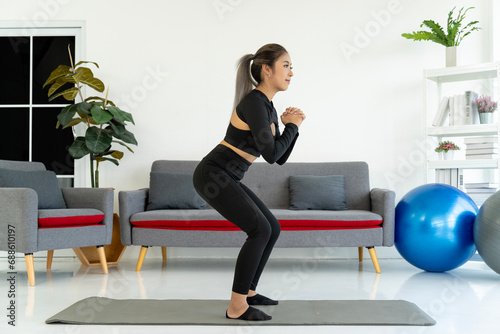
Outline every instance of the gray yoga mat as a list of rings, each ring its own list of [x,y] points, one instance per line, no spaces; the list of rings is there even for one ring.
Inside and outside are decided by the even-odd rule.
[[[312,301],[298,300],[282,300],[278,306],[258,306],[274,318],[269,321],[246,321],[225,319],[225,311],[228,305],[228,300],[193,300],[113,299],[98,297],[89,297],[78,302],[46,320],[46,324],[115,325],[233,325],[295,326],[300,325],[370,325],[425,326],[434,325],[435,321],[414,304],[403,300],[316,300]]]

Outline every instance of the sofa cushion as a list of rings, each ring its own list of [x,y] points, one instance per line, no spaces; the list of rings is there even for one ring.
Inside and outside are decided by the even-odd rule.
[[[338,175],[318,176],[314,175],[298,175],[296,176],[290,176],[289,180],[290,200],[290,209],[295,210],[347,210],[344,175]]]
[[[344,229],[369,228],[381,227],[383,220],[380,215],[368,211],[360,210],[328,211],[322,210],[296,211],[285,209],[270,209],[280,223],[282,230],[321,230]],[[199,230],[222,231],[232,231],[239,230],[239,228],[227,220],[214,210],[155,210],[157,211],[142,212],[131,215],[130,222],[133,227],[140,228],[151,228],[179,230]]]
[[[48,210],[38,210],[38,225],[40,229],[47,228],[59,228],[83,226],[96,225],[100,223],[104,220],[104,214],[102,211],[95,209],[52,209]]]
[[[150,184],[147,210],[176,209],[202,209],[206,207],[206,202],[199,196],[194,187],[192,174],[175,174],[163,172],[150,172]]]
[[[0,168],[0,187],[25,188],[31,188],[37,193],[38,199],[38,209],[58,209],[67,208],[61,192],[56,175],[53,171],[41,170],[29,171],[6,169]]]

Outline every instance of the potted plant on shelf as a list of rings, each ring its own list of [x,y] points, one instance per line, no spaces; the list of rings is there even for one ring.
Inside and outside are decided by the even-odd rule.
[[[490,96],[486,95],[482,95],[482,96],[475,98],[474,103],[476,105],[479,115],[481,125],[482,124],[489,124],[493,123],[493,114],[496,109],[497,109],[498,103],[494,101],[492,101]]]
[[[481,29],[478,25],[479,21],[472,21],[462,27],[465,16],[468,11],[475,7],[469,7],[464,12],[464,8],[460,9],[456,18],[453,18],[453,12],[456,7],[455,7],[449,12],[447,21],[446,32],[444,30],[438,23],[432,20],[424,20],[420,27],[424,26],[430,29],[432,31],[418,31],[410,33],[403,33],[402,36],[415,41],[430,41],[446,46],[446,67],[455,66],[457,65],[457,49],[463,38],[470,34],[472,32]]]
[[[435,152],[441,153],[443,157],[444,160],[452,160],[454,155],[454,151],[459,150],[461,149],[454,143],[450,141],[442,141],[444,142],[439,142],[439,144],[437,148],[435,148]]]
[[[91,186],[99,188],[99,163],[108,161],[118,166],[119,161],[125,153],[112,148],[113,143],[121,145],[133,153],[133,151],[127,144],[138,145],[135,136],[126,129],[127,122],[135,124],[131,114],[118,108],[112,101],[108,100],[109,85],[105,98],[94,96],[84,98],[82,91],[84,85],[102,93],[105,89],[104,83],[93,75],[91,69],[81,65],[92,64],[99,68],[97,63],[89,61],[81,61],[74,65],[70,50],[68,45],[69,58],[71,66],[63,65],[58,66],[50,75],[43,87],[51,84],[48,93],[50,101],[62,95],[68,101],[74,102],[76,97],[80,96],[81,102],[70,104],[62,109],[57,117],[58,121],[56,127],[63,126],[62,128],[75,127],[82,123],[87,126],[84,136],[77,136],[69,149],[69,154],[75,159],[80,159],[87,155],[90,155]],[[75,85],[63,91],[55,93],[67,83]]]

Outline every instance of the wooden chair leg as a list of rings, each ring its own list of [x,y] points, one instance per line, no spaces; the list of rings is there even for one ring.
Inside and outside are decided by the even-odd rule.
[[[138,261],[136,267],[136,272],[141,270],[142,265],[145,258],[146,254],[148,250],[148,246],[142,246],[140,252]]]
[[[367,247],[371,258],[376,272],[380,274],[381,272],[377,256],[374,247]]]
[[[49,270],[51,269],[52,262],[53,258],[54,250],[50,250],[48,251],[47,252],[47,260],[46,269]]]
[[[167,249],[166,247],[162,247],[162,254],[163,262],[166,262],[167,260]]]
[[[31,253],[27,253],[25,255],[25,259],[26,263],[28,278],[30,287],[31,286],[35,286],[35,278],[34,263],[33,254]]]
[[[104,274],[108,275],[108,269],[106,257],[104,249],[105,248],[101,245],[102,246],[96,246],[100,261]]]
[[[358,247],[358,254],[359,262],[362,262],[363,260],[363,247]]]

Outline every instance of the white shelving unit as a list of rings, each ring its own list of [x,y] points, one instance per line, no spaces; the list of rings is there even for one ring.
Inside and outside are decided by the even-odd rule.
[[[467,90],[472,90],[481,95],[487,94],[497,101],[500,96],[500,61],[473,65],[424,70],[423,86],[424,90],[424,108],[426,124],[426,136],[427,142],[438,142],[444,140],[453,140],[476,136],[498,136],[496,140],[500,140],[500,129],[499,124],[480,124],[457,126],[449,126],[433,127],[432,123],[439,104],[443,96],[449,96],[455,94],[462,94]],[[426,162],[426,183],[435,182],[436,169],[456,168],[460,170],[494,170],[500,181],[500,159],[470,160],[461,159],[453,160],[441,160],[433,150],[435,146],[429,145]],[[460,148],[465,151],[465,146]],[[463,88],[455,88],[459,85]],[[447,86],[455,86],[450,88]]]

